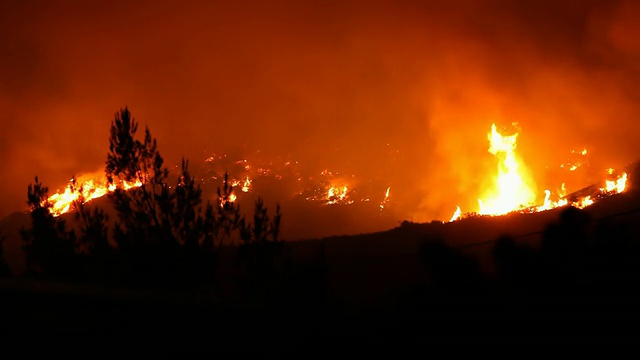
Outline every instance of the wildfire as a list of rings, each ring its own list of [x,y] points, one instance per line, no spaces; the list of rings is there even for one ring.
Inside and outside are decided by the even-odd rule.
[[[139,180],[132,182],[122,181],[118,184],[107,185],[106,177],[100,173],[84,174],[75,180],[75,186],[72,181],[67,185],[63,191],[59,191],[48,198],[48,202],[51,204],[50,211],[53,216],[59,216],[70,211],[74,203],[82,197],[86,202],[99,198],[113,191],[119,186],[125,190],[141,186],[142,182]]]
[[[254,155],[233,159],[226,155],[215,154],[205,159],[203,183],[213,180],[218,182],[225,172],[238,176],[228,181],[238,196],[243,198],[239,191],[248,193],[259,191],[263,180],[270,178],[283,181],[282,186],[291,186],[295,188],[293,197],[301,196],[304,200],[325,205],[350,205],[357,202],[369,203],[382,211],[389,211],[389,185],[385,179],[384,184],[370,185],[374,179],[365,182],[354,174],[348,174],[345,170],[326,167],[319,168],[301,167],[299,161],[291,158],[276,158],[266,159],[261,156],[260,151],[256,151]],[[374,200],[377,196],[380,192],[385,195],[379,202]]]
[[[485,192],[484,200],[478,199],[479,210],[477,214],[482,215],[497,216],[516,211],[531,212],[540,212],[568,205],[581,209],[591,205],[604,196],[621,193],[626,189],[628,177],[627,172],[612,180],[605,180],[605,186],[599,189],[599,193],[580,197],[571,201],[565,197],[566,193],[565,183],[562,184],[558,200],[551,200],[551,190],[544,190],[545,195],[543,205],[535,206],[536,194],[533,179],[528,175],[524,166],[518,159],[515,152],[518,133],[506,136],[497,132],[495,124],[492,124],[492,129],[488,136],[490,144],[489,152],[497,157],[499,161],[497,174],[493,182],[493,188]],[[459,220],[463,216],[459,205],[449,221]],[[583,162],[562,165],[568,165],[570,172],[578,168]],[[572,154],[583,156],[587,155],[587,148],[580,151],[573,150]],[[610,177],[614,172],[614,168],[610,168],[605,170]]]
[[[523,206],[527,206],[535,202],[535,192],[531,184],[532,180],[526,177],[524,166],[520,163],[516,155],[517,139],[518,133],[507,136],[500,134],[497,130],[495,124],[492,124],[491,133],[487,136],[490,143],[489,152],[493,154],[498,160],[498,172],[497,176],[494,180],[494,188],[486,192],[484,196],[486,200],[479,200],[481,208],[479,214],[492,215],[500,215],[505,214]]]

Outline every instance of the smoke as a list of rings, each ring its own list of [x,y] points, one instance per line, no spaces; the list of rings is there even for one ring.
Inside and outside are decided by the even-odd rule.
[[[176,164],[184,155],[197,164],[219,149],[238,154],[259,150],[263,156],[290,156],[315,169],[329,168],[381,182],[382,191],[391,184],[393,199],[401,217],[417,220],[448,219],[456,206],[473,206],[486,180],[482,175],[495,171],[486,137],[493,121],[502,126],[517,122],[521,130],[518,150],[541,186],[559,186],[555,173],[548,170],[559,166],[572,149],[587,147],[593,169],[622,166],[638,158],[635,147],[640,47],[637,42],[639,6],[634,1],[451,1],[247,1],[234,4],[212,1],[2,2],[0,3],[0,122],[0,156],[5,175],[5,188],[0,198],[0,217],[23,207],[27,186],[36,174],[54,190],[64,185],[72,175],[98,170],[106,159],[109,126],[115,112],[127,105],[142,126],[148,125],[168,164]],[[588,181],[593,174],[584,172],[580,181]]]

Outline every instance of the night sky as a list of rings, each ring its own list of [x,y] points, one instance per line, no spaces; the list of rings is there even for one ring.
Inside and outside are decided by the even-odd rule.
[[[541,187],[565,182],[549,169],[556,169],[574,149],[588,148],[592,169],[620,167],[639,159],[637,147],[640,113],[640,2],[634,1],[265,1],[0,1],[0,166],[3,176],[0,194],[0,218],[25,207],[27,187],[36,175],[53,190],[64,186],[72,175],[102,169],[106,158],[110,123],[119,109],[127,105],[142,126],[148,125],[167,163],[174,164],[183,156],[200,163],[212,152],[258,150],[266,157],[290,156],[322,169],[328,165],[362,177],[387,177],[402,188],[394,189],[394,198],[407,215],[418,221],[449,217],[456,205],[472,207],[483,184],[481,175],[495,170],[486,139],[492,122],[506,126],[516,121],[521,129],[518,149]]]

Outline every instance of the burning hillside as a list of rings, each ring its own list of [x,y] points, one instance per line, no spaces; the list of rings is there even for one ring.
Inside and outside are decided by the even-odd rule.
[[[342,206],[358,203],[368,204],[382,212],[388,209],[392,202],[390,197],[391,187],[387,183],[377,182],[383,185],[375,186],[371,180],[365,181],[352,174],[344,175],[340,172],[324,169],[311,172],[301,170],[298,161],[280,159],[264,161],[256,156],[257,160],[250,160],[245,157],[241,159],[231,159],[229,155],[214,155],[208,157],[198,166],[200,183],[205,192],[213,194],[215,189],[224,185],[225,172],[229,174],[228,184],[233,190],[229,200],[233,202],[247,194],[263,196],[280,188],[280,193],[284,198],[274,200],[283,201],[301,199],[310,204]],[[82,198],[86,202],[99,198],[115,190],[116,184],[109,185],[104,175],[101,171],[84,174],[73,180],[63,189],[50,196],[48,200],[52,203],[50,211],[55,217],[73,210],[73,202]],[[124,181],[119,186],[125,189],[143,185],[141,180],[131,183]]]
[[[258,151],[238,158],[223,153],[211,154],[196,166],[202,188],[210,199],[215,198],[215,189],[224,186],[225,174],[229,174],[228,184],[233,190],[227,201],[235,202],[246,196],[272,196],[274,201],[301,201],[309,206],[348,206],[359,202],[365,207],[377,208],[380,214],[388,213],[393,202],[391,188],[397,186],[384,179],[365,179],[356,175],[326,168],[319,169],[309,166],[300,160],[276,158],[268,159]],[[494,156],[497,168],[495,173],[488,176],[491,186],[484,189],[477,201],[478,207],[476,211],[464,211],[458,206],[449,221],[453,221],[470,216],[497,216],[515,212],[527,213],[543,211],[569,205],[582,209],[605,197],[622,192],[627,188],[628,175],[624,172],[617,172],[611,168],[604,170],[602,184],[577,189],[568,189],[565,182],[560,182],[555,193],[548,189],[538,190],[535,177],[517,152],[518,126],[514,123],[509,130],[498,131],[497,126],[493,123],[487,137],[489,144],[488,152]],[[81,199],[87,202],[103,196],[119,187],[126,189],[143,185],[141,180],[109,185],[100,171],[75,178],[62,190],[50,196],[52,214],[58,216],[72,210],[74,202]],[[570,158],[558,167],[573,173],[580,168],[588,165],[588,149],[572,150]]]
[[[143,183],[140,179],[133,182],[121,181],[117,183],[108,184],[107,180],[102,172],[95,172],[81,175],[77,178],[72,179],[68,185],[62,190],[57,192],[49,197],[48,200],[51,204],[50,211],[54,216],[59,216],[73,210],[74,202],[79,201],[89,202],[95,199],[102,197],[108,193],[113,192],[116,188],[120,187],[126,190],[136,187],[142,186]]]
[[[267,160],[258,152],[237,158],[221,153],[209,155],[197,168],[201,185],[205,193],[214,194],[216,188],[223,186],[225,173],[230,173],[229,184],[233,191],[228,201],[232,202],[249,195],[264,196],[275,193],[275,201],[291,201],[300,200],[312,206],[346,206],[360,203],[367,207],[378,208],[380,213],[388,212],[393,200],[390,183],[380,179],[364,179],[353,174],[327,169],[315,169],[302,165],[300,160],[276,158]],[[624,172],[619,173],[611,168],[605,170],[606,178],[601,185],[585,187],[579,190],[567,189],[565,182],[560,183],[555,193],[548,189],[540,191],[536,185],[535,179],[516,150],[518,137],[517,124],[512,124],[512,134],[499,131],[493,123],[488,134],[489,150],[496,160],[497,168],[496,174],[490,175],[492,186],[484,190],[478,200],[478,210],[463,212],[459,206],[449,221],[453,221],[470,216],[498,216],[513,212],[527,213],[544,211],[567,205],[584,208],[605,197],[622,192],[627,188],[628,175]],[[109,185],[100,171],[80,176],[60,191],[50,196],[51,211],[56,217],[73,209],[73,202],[81,198],[87,202],[103,196],[116,188],[115,184]],[[572,172],[588,164],[588,149],[571,151],[571,157],[558,167]],[[143,185],[139,180],[133,183],[124,182],[118,185],[125,189]]]
[[[492,179],[492,186],[484,191],[483,195],[478,200],[478,211],[463,213],[460,207],[457,207],[449,222],[465,217],[478,215],[497,216],[513,212],[538,212],[568,205],[580,208],[584,208],[605,197],[622,192],[627,188],[628,173],[617,173],[611,168],[605,170],[607,177],[602,187],[591,186],[567,195],[567,190],[564,182],[559,186],[560,190],[552,196],[552,192],[546,188],[543,192],[545,198],[541,201],[534,177],[527,168],[524,162],[516,152],[518,132],[508,135],[504,135],[497,131],[496,125],[492,124],[491,131],[488,135],[489,145],[489,152],[495,156],[497,163],[497,172]],[[573,172],[587,162],[583,159],[577,159],[559,166]],[[588,153],[587,148],[580,151],[572,150],[572,154],[577,154],[581,157],[585,157]],[[513,123],[514,128],[518,125]]]

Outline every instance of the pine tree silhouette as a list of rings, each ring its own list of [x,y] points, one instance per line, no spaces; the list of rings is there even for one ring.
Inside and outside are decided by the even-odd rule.
[[[77,257],[75,252],[76,244],[76,236],[73,230],[67,231],[65,221],[54,218],[50,211],[51,204],[48,200],[48,188],[42,185],[36,175],[34,184],[28,185],[28,205],[31,211],[32,228],[28,230],[22,228],[21,233],[24,242],[23,249],[26,253],[27,269],[31,274],[40,274],[52,276],[71,276],[77,263]]]

